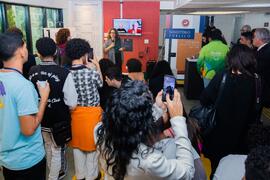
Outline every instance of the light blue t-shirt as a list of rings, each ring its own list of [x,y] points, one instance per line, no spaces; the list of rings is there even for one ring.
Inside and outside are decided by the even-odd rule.
[[[37,164],[44,158],[45,154],[41,132],[40,126],[36,129],[35,133],[31,136],[25,136],[21,133],[20,126],[19,116],[35,114],[38,112],[38,96],[33,84],[17,72],[0,72],[0,85],[1,87],[1,81],[4,89],[0,87],[0,160],[0,165],[12,170],[22,170],[27,169]]]

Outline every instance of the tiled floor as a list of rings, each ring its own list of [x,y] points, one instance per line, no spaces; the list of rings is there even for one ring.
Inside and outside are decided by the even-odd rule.
[[[66,177],[65,176],[64,180],[72,180],[72,176],[73,177],[75,173],[74,171],[74,167],[73,154],[71,149],[69,148],[67,153],[68,161],[68,173]],[[179,89],[181,93],[182,102],[183,102],[185,108],[187,113],[188,113],[192,106],[196,105],[197,103],[198,105],[198,101],[196,100],[187,100],[184,95],[183,93],[183,89],[182,87],[180,88]],[[0,180],[4,180],[1,172],[0,175]]]

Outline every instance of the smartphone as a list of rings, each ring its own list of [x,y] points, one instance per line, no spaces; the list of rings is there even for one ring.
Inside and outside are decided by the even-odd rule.
[[[46,86],[47,81],[39,81],[38,79],[37,83],[43,88],[47,87]]]
[[[162,101],[164,101],[165,103],[166,99],[166,95],[169,94],[171,100],[173,99],[174,95],[175,84],[176,80],[174,76],[170,75],[165,75],[164,77],[163,90],[162,97]]]
[[[90,48],[90,50],[88,54],[88,62],[91,62],[94,57],[94,55],[93,48]]]

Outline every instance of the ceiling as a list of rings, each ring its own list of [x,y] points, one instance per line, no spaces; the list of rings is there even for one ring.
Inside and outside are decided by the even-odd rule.
[[[215,11],[236,11],[257,12],[270,12],[270,0],[170,0],[174,2],[175,7],[172,11],[177,14],[179,13],[183,14],[192,12]]]

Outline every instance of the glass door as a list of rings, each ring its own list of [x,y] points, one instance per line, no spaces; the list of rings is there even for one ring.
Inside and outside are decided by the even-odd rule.
[[[37,50],[36,49],[36,42],[39,38],[43,37],[43,33],[44,21],[45,18],[44,17],[43,8],[34,7],[30,7],[30,20],[31,24],[32,42],[33,54],[36,54]]]

